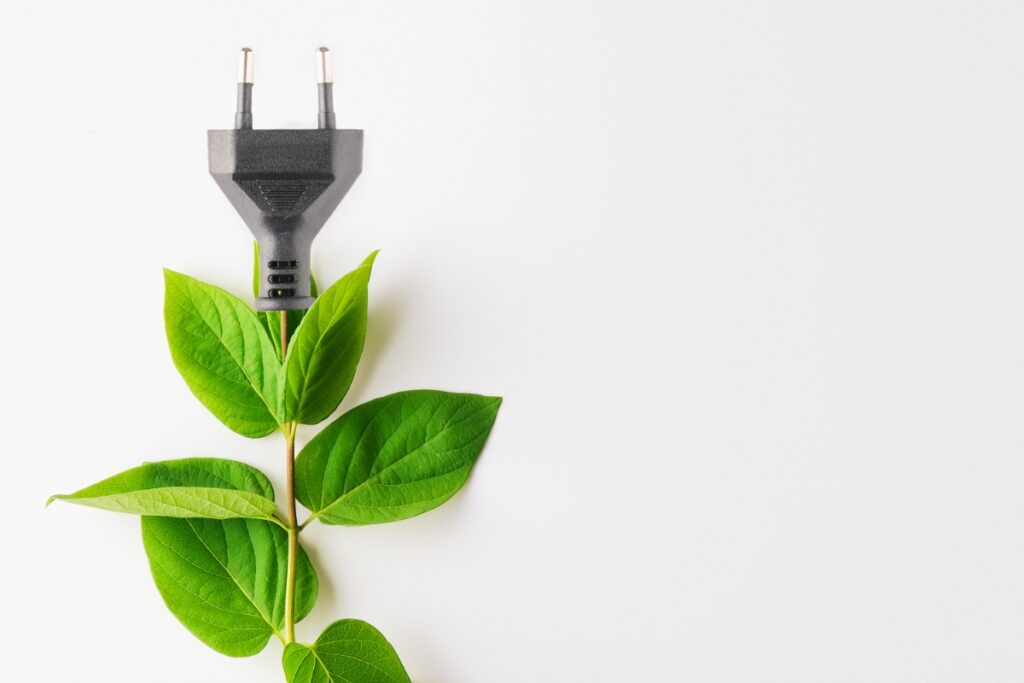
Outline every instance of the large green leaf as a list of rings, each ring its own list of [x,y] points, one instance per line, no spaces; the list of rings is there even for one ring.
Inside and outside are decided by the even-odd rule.
[[[280,527],[267,521],[236,519],[222,520],[143,517],[142,522],[143,541],[156,585],[171,612],[198,638],[215,650],[231,656],[248,656],[260,652],[272,635],[279,635],[284,623],[288,544],[287,533]],[[226,470],[218,472],[198,472],[187,483],[209,485],[211,476],[216,473],[222,485],[273,499],[273,489],[265,477],[256,471]],[[300,547],[297,559],[296,619],[302,619],[312,609],[317,593],[317,578],[308,557]]]
[[[295,476],[297,499],[327,524],[361,525],[401,520],[433,509],[449,498],[463,485],[480,453],[496,417],[502,399],[478,395],[421,390],[397,393],[370,401],[344,414],[310,441],[297,458]]]
[[[174,363],[196,397],[222,422],[237,433],[250,437],[265,436],[273,431],[284,421],[279,418],[283,374],[279,356],[266,329],[249,306],[224,290],[170,270],[165,270],[166,293],[165,302],[165,319],[167,335]]]
[[[365,338],[368,300],[367,287],[376,251],[356,269],[345,276],[321,294],[306,314],[290,342],[284,366],[285,377],[284,412],[286,420],[296,420],[304,424],[315,424],[326,418],[337,408],[352,382],[362,351]]]
[[[283,529],[268,522],[252,520],[184,520],[145,516],[142,520],[143,540],[155,583],[169,609],[194,635],[213,649],[230,656],[251,656],[261,651],[273,634],[280,636],[284,625],[288,538]],[[316,599],[317,582],[314,570],[306,554],[300,547],[297,561],[296,620],[309,614]]]
[[[377,629],[363,621],[347,619],[332,623],[312,645],[292,643],[285,648],[282,661],[287,683],[410,683],[410,679],[393,647]]]
[[[257,317],[266,329],[274,344],[278,357],[280,357],[281,342],[280,327],[280,321],[281,312],[273,311],[268,312],[258,311]],[[260,255],[258,242],[254,242],[253,283],[253,297],[259,297],[261,290]],[[289,331],[295,331],[307,312],[304,310],[287,310],[288,327]],[[310,281],[311,296],[316,298],[318,294],[317,282],[311,272]]]
[[[236,490],[227,483],[233,476],[253,480],[262,479],[263,475],[249,465],[229,460],[190,458],[177,460],[145,464],[118,474],[71,494],[52,496],[47,504],[57,500],[126,513],[187,518],[198,517],[218,519],[239,518],[274,520],[275,502],[261,494],[243,490]]]

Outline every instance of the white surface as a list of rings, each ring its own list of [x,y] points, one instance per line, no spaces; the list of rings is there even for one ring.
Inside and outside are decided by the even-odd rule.
[[[316,272],[329,282],[381,247],[372,285],[368,351],[346,406],[399,389],[433,387],[501,394],[506,400],[471,483],[449,506],[410,522],[362,529],[312,528],[305,538],[320,569],[323,597],[299,634],[308,641],[338,616],[366,618],[389,635],[417,683],[844,681],[1018,681],[1024,679],[1024,362],[1022,239],[1024,168],[1024,6],[1014,2],[475,2],[39,2],[0,4],[0,135],[5,311],[0,356],[6,534],[0,572],[6,681],[245,682],[280,680],[277,644],[251,660],[225,659],[194,640],[165,610],[149,576],[134,518],[42,501],[148,459],[204,454],[243,459],[282,479],[281,443],[233,436],[194,400],[170,363],[162,328],[162,265],[247,293],[251,241],[206,171],[205,129],[232,124],[236,48],[256,49],[256,127],[312,126],[315,122],[314,49],[333,47],[339,125],[366,129],[365,172],[315,245]]]

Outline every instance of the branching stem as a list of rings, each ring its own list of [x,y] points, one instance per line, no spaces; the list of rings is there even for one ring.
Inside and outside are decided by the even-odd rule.
[[[284,426],[284,433],[286,444],[286,491],[288,547],[288,554],[285,605],[285,629],[284,638],[286,644],[294,642],[296,573],[299,529],[296,510],[294,477],[295,440],[298,422],[292,421]],[[288,334],[287,311],[280,311],[281,358],[283,363],[287,353]]]
[[[286,426],[286,500],[288,516],[288,553],[285,614],[285,639],[287,643],[294,642],[295,604],[296,572],[299,528],[298,529],[294,489],[294,464],[296,423],[293,422]]]

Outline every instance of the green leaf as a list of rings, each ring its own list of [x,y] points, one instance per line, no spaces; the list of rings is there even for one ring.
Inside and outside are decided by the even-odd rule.
[[[281,312],[272,312],[257,311],[257,317],[268,332],[274,344],[278,357],[280,357],[281,342],[280,327],[280,320]],[[258,298],[260,294],[260,255],[258,242],[254,242],[253,285],[253,295]],[[288,320],[288,329],[292,331],[296,330],[306,314],[306,310],[292,310],[287,312]],[[311,272],[310,279],[311,296],[315,298],[319,295],[315,278]]]
[[[283,374],[278,354],[266,330],[250,307],[236,297],[219,288],[165,269],[166,292],[165,305],[166,331],[174,363],[196,397],[224,424],[245,437],[260,437],[271,433],[284,421],[279,418]]]
[[[288,535],[282,528],[267,521],[237,519],[223,520],[144,517],[142,521],[143,541],[155,583],[170,611],[197,637],[213,649],[230,656],[250,656],[262,650],[272,635],[279,635],[284,623],[288,546]],[[296,589],[296,619],[302,619],[312,609],[317,593],[316,575],[307,555],[300,546],[297,558]],[[273,488],[263,475],[250,468],[251,472],[230,470],[220,472],[222,485],[273,499]],[[208,483],[208,473],[198,472],[190,484]]]
[[[379,398],[359,406],[344,414],[309,442],[296,459],[295,481],[298,500],[324,522],[330,524],[359,525],[401,520],[433,509],[448,499],[463,485],[480,453],[496,417],[501,398],[421,390],[402,392]]]
[[[267,522],[254,520],[184,520],[145,516],[142,520],[143,541],[155,583],[168,608],[189,631],[214,650],[230,656],[251,656],[261,651],[272,635],[280,636],[284,624],[288,542],[287,533],[280,527]],[[306,617],[315,602],[317,590],[316,575],[304,550],[300,546],[297,561],[296,620]]]
[[[367,288],[372,266],[377,252],[373,252],[359,267],[342,278],[319,296],[302,321],[290,342],[284,366],[285,377],[284,412],[286,420],[296,420],[303,424],[315,424],[326,418],[337,408],[352,382],[362,351],[365,338],[368,299]]]
[[[71,494],[52,496],[47,503],[58,500],[114,511],[144,515],[186,518],[198,517],[218,519],[239,518],[250,518],[274,521],[275,502],[259,493],[236,490],[226,484],[225,471],[249,478],[263,477],[258,471],[242,463],[226,460],[191,458],[147,464],[128,470]]]
[[[410,683],[410,679],[395,650],[380,632],[368,623],[352,619],[335,621],[321,635],[313,645],[291,643],[285,648],[282,661],[287,683]]]

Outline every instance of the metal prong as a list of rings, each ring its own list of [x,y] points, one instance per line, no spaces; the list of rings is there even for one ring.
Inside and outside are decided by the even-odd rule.
[[[323,129],[335,129],[335,118],[333,102],[333,85],[332,62],[329,49],[325,47],[320,47],[317,52],[317,61],[318,105],[318,128]]]
[[[239,53],[238,70],[238,83],[244,83],[253,84],[253,53],[251,49],[247,47],[243,47]]]
[[[317,51],[317,62],[316,66],[317,74],[317,83],[323,84],[326,83],[333,83],[332,62],[329,48],[325,47],[320,47]]]
[[[251,48],[245,47],[240,50],[238,66],[237,105],[236,103],[235,129],[252,129],[252,114],[253,61],[253,54]]]

